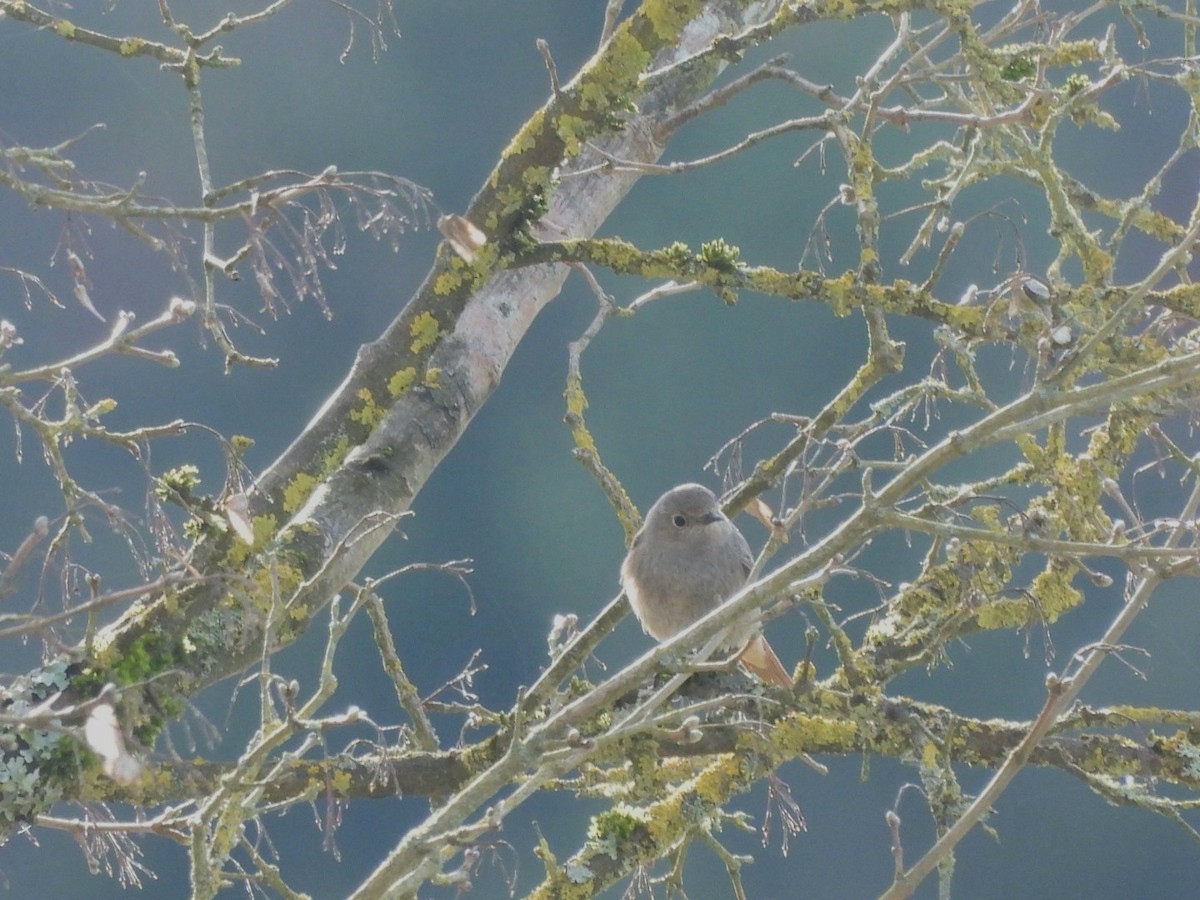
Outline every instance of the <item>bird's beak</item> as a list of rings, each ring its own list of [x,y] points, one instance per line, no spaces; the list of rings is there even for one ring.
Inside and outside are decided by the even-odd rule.
[[[721,521],[725,517],[719,512],[710,512],[702,517],[701,521],[706,524],[709,524]]]

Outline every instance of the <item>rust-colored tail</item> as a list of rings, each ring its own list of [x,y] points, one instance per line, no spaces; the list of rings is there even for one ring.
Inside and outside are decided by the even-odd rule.
[[[792,679],[763,635],[759,634],[750,641],[740,655],[739,661],[744,668],[764,682],[785,687],[793,687]]]

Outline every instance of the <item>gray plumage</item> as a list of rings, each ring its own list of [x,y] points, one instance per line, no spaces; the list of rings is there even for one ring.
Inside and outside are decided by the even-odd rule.
[[[745,537],[721,511],[715,494],[700,484],[683,484],[665,493],[647,512],[643,526],[636,535],[621,568],[621,580],[636,615],[647,633],[659,641],[668,639],[709,613],[745,585],[754,559]],[[761,634],[757,622],[729,629],[725,637],[725,648],[744,652],[740,661],[762,679],[790,686],[792,681]]]

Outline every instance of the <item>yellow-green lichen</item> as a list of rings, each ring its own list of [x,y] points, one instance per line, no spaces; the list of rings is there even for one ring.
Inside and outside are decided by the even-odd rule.
[[[278,530],[278,524],[274,515],[261,515],[253,518],[252,523],[252,531],[254,538],[253,547],[262,548],[275,536]]]
[[[1078,606],[1084,599],[1083,593],[1072,585],[1073,570],[1063,565],[1053,565],[1036,576],[1031,587],[1031,591],[1038,601],[1038,612],[1047,624],[1052,624],[1064,613]]]
[[[132,37],[124,40],[119,44],[119,53],[123,56],[127,57],[132,56],[141,50],[141,48],[145,45],[145,41],[140,38]]]
[[[301,508],[319,483],[319,479],[309,473],[301,472],[296,475],[288,484],[284,491],[283,500],[283,508],[286,513],[294,514]]]
[[[433,288],[436,295],[445,296],[452,294],[470,280],[469,264],[455,256],[451,261],[448,269],[439,274],[435,280]]]
[[[728,800],[732,792],[748,782],[747,775],[751,766],[752,754],[720,754],[698,775],[690,786],[690,793],[703,802],[712,806],[719,806]],[[655,821],[650,828],[662,847],[669,844],[663,838],[667,836],[654,825],[665,825],[673,831],[678,829],[682,807],[688,788],[686,784],[682,791],[677,791],[667,807],[674,815],[659,815],[664,811],[655,806]]]
[[[1025,597],[993,601],[980,608],[976,614],[976,620],[981,628],[987,630],[1029,627],[1032,623],[1052,624],[1065,612],[1078,605],[1083,599],[1082,593],[1071,585],[1069,572],[1057,570],[1045,570],[1036,577],[1029,593],[1034,600]]]
[[[564,145],[566,157],[575,157],[580,151],[582,142],[593,129],[587,120],[574,116],[564,114],[558,117],[555,122],[555,129]]]
[[[836,279],[828,279],[825,283],[825,297],[827,305],[835,316],[840,318],[849,315],[856,305],[854,299],[854,292],[857,282],[852,272],[848,271]]]
[[[535,147],[537,142],[537,135],[541,132],[544,115],[544,111],[539,109],[530,118],[525,125],[514,137],[503,153],[504,157],[517,155]]]
[[[699,13],[700,4],[694,0],[647,0],[642,7],[642,11],[652,26],[656,37],[664,43],[675,43],[684,26]]]
[[[701,243],[699,257],[702,263],[720,272],[733,272],[737,270],[740,253],[740,248],[735,245],[730,245],[722,238],[717,238],[712,241]]]
[[[526,188],[516,184],[510,184],[497,189],[495,197],[500,207],[487,218],[487,225],[491,230],[499,227],[500,217],[514,213],[521,208],[525,201],[527,194]]]
[[[155,480],[154,490],[157,497],[162,500],[169,500],[177,497],[189,498],[201,483],[198,468],[192,464],[184,464],[166,472]]]
[[[410,346],[411,352],[417,354],[437,342],[440,335],[440,328],[437,318],[427,311],[423,311],[416,316],[410,325],[410,333],[413,339]]]
[[[580,109],[584,111],[599,110],[612,113],[619,111],[620,106],[629,102],[627,94],[637,87],[639,77],[651,60],[651,55],[626,28],[615,33],[598,64],[588,71],[580,86]]]
[[[236,457],[242,457],[255,443],[254,439],[247,436],[234,434],[229,438],[229,442],[231,450]]]
[[[361,424],[371,430],[384,419],[387,411],[385,407],[380,407],[375,400],[374,396],[370,389],[365,387],[359,389],[356,395],[362,402],[362,407],[350,411],[349,415],[352,420]]]
[[[942,762],[943,755],[937,742],[933,740],[928,740],[923,743],[921,750],[921,766],[928,769],[938,768]]]
[[[335,471],[350,451],[353,445],[347,433],[340,432],[329,447],[320,458],[320,475],[302,472],[288,482],[288,486],[283,488],[283,511],[292,514],[299,511],[320,483]],[[370,399],[372,393],[364,388],[358,393],[364,402],[364,408],[350,410],[350,418],[360,422],[368,427],[372,427],[378,420],[383,418],[383,412]],[[258,547],[257,532],[255,543]]]
[[[422,382],[425,387],[430,388],[437,388],[440,384],[440,378],[442,370],[436,367],[431,367],[426,372]]]
[[[275,602],[288,601],[304,581],[304,574],[299,568],[277,559],[273,559],[253,572],[252,579],[258,589],[248,599],[253,601],[258,609],[266,612],[273,608]],[[289,616],[293,622],[302,621],[309,616],[302,606],[295,606],[289,609]]]
[[[805,752],[855,747],[858,740],[858,727],[856,723],[835,718],[815,716],[797,713],[778,723],[771,731],[771,744],[779,749],[786,759],[793,759]]]
[[[522,173],[521,178],[522,182],[529,188],[546,188],[550,186],[552,178],[552,168],[544,166],[531,166]]]
[[[84,418],[87,419],[97,418],[116,409],[119,402],[112,398],[106,398],[91,405],[84,413]]]
[[[352,780],[349,773],[341,769],[337,769],[330,774],[330,785],[337,794],[343,796],[348,796],[352,785]]]
[[[411,389],[417,378],[417,371],[415,367],[409,366],[394,373],[387,383],[387,389],[389,393],[393,398],[397,398],[401,396]]]
[[[564,395],[567,402],[568,413],[564,420],[571,426],[572,434],[577,447],[581,450],[595,454],[597,450],[594,440],[584,422],[583,413],[587,407],[588,403],[582,387],[581,379],[578,374],[569,374],[567,381],[567,387]]]
[[[660,792],[664,783],[664,763],[658,742],[646,735],[638,735],[631,740],[626,752],[628,761],[627,771],[630,782],[637,796],[654,796]]]
[[[64,19],[56,22],[54,28],[55,32],[62,37],[70,39],[74,37],[76,32],[76,26],[72,23]]]
[[[1074,73],[1065,80],[1063,87],[1068,96],[1074,96],[1082,93],[1089,88],[1091,83],[1089,78],[1085,75],[1081,73]]]
[[[337,469],[348,454],[353,445],[349,436],[341,431],[337,436],[329,450],[324,453],[321,462],[322,475],[328,477]]]
[[[564,393],[569,413],[580,417],[589,405],[582,387],[582,380],[578,374],[573,373],[568,376],[567,387]]]

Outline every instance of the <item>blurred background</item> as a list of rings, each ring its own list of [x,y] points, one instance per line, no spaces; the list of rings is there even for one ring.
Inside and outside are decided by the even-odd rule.
[[[550,92],[536,38],[546,39],[564,80],[596,51],[604,0],[402,3],[394,6],[400,33],[376,59],[361,24],[343,62],[349,19],[333,4],[291,4],[266,23],[230,34],[223,46],[243,64],[204,76],[209,152],[217,185],[270,169],[382,169],[429,188],[441,210],[462,212],[513,134]],[[363,574],[377,576],[407,563],[472,558],[471,597],[454,579],[431,573],[391,581],[385,592],[399,654],[422,692],[434,692],[478,652],[480,701],[504,709],[547,661],[545,637],[555,612],[591,617],[615,594],[624,536],[602,493],[575,460],[562,415],[568,345],[594,316],[594,299],[577,275],[534,325],[492,398],[416,500],[414,514]],[[820,305],[745,294],[734,308],[703,292],[654,302],[634,317],[610,320],[582,360],[589,424],[604,458],[643,511],[666,488],[691,479],[722,486],[704,464],[732,435],[772,412],[813,415],[852,374],[865,355],[865,329],[857,316],[838,319]],[[272,322],[250,282],[222,284],[223,298],[264,328],[241,327],[232,336],[244,352],[281,357],[278,369],[223,372],[223,357],[191,323],[148,342],[177,352],[182,366],[168,370],[130,358],[111,358],[76,372],[87,399],[117,398],[110,428],[182,418],[256,440],[245,460],[254,472],[267,466],[309,420],[349,367],[357,347],[385,328],[427,271],[440,235],[426,227],[405,237],[398,253],[352,230],[324,281],[332,318],[313,302],[295,303]],[[84,174],[121,188],[145,174],[144,192],[195,205],[199,194],[181,79],[145,59],[128,60],[0,20],[0,143],[49,146],[86,133],[69,153]],[[1184,831],[1145,811],[1110,807],[1065,773],[1027,769],[1000,800],[989,836],[977,829],[960,847],[954,879],[957,897],[1189,896],[1200,881],[1200,852]],[[845,175],[837,155],[802,157],[815,136],[802,132],[767,142],[729,162],[673,178],[644,178],[603,229],[646,248],[725,237],[749,264],[812,267],[812,227]],[[797,764],[783,770],[809,826],[786,850],[726,828],[728,846],[757,860],[741,872],[749,897],[852,898],[874,896],[888,885],[893,865],[883,813],[898,803],[910,863],[932,840],[932,825],[914,784],[916,769],[891,759],[827,759],[827,778]],[[186,276],[110,223],[37,210],[6,192],[0,195],[0,264],[38,273],[68,304],[57,309],[37,296],[28,308],[15,281],[0,277],[0,315],[16,324],[26,343],[5,358],[16,367],[63,357],[100,341],[108,328],[73,301],[60,247],[65,239],[86,259],[92,303],[108,318],[125,309],[145,320],[191,289]],[[953,649],[949,666],[907,674],[892,689],[979,717],[1032,718],[1041,707],[1047,670],[1061,671],[1072,651],[1098,637],[1121,603],[1119,572],[1114,589],[1087,588],[1090,602],[1047,634],[986,634]],[[416,798],[351,804],[335,837],[340,859],[322,847],[321,808],[265,822],[289,883],[320,898],[344,895],[428,808]],[[1188,112],[1176,96],[1136,80],[1107,96],[1122,131],[1064,128],[1058,154],[1077,177],[1119,196],[1137,190],[1174,147]],[[143,839],[144,885],[136,892],[89,868],[71,838],[43,828],[0,849],[0,883],[15,897],[182,897],[188,889],[185,852],[161,838]],[[1112,661],[1090,686],[1084,701],[1195,708],[1197,611],[1190,592],[1169,584],[1128,639],[1151,652],[1135,672]],[[949,301],[973,283],[989,287],[1020,266],[1041,273],[1053,257],[1043,208],[1030,188],[1007,183],[967,193],[958,218],[999,205],[1000,214],[969,230],[939,286]],[[477,881],[475,897],[496,897],[537,884],[541,866],[529,851],[539,828],[561,859],[581,845],[594,803],[548,794],[511,815]],[[856,75],[894,36],[888,19],[801,28],[750,54],[727,78],[783,52],[804,76],[850,93]],[[57,515],[62,501],[34,440],[0,420],[0,549],[12,552],[38,514]],[[818,111],[813,100],[768,82],[682,131],[666,158],[684,160],[715,152],[760,127]],[[400,718],[363,618],[339,649],[337,709],[355,703],[386,723]],[[196,704],[225,739],[204,745],[198,718],[171,733],[180,753],[232,758],[255,722],[253,690],[221,685]],[[125,454],[80,442],[66,451],[76,478],[138,515],[146,474]],[[196,432],[154,445],[147,467],[153,474],[190,461],[215,493],[226,473],[216,442]],[[78,10],[78,24],[170,41],[153,4],[115,3]],[[140,577],[119,539],[94,526],[95,543],[74,550],[115,588]],[[893,584],[914,575],[924,546],[879,539],[859,562]],[[935,255],[918,252],[909,271],[896,264],[918,221],[909,216],[886,223],[882,251],[886,278],[923,279]],[[731,896],[722,863],[709,853],[693,851],[685,883],[691,900]],[[274,665],[309,689],[326,633],[320,623]],[[895,336],[907,342],[906,379],[927,371],[935,352],[926,323],[892,319]],[[1157,208],[1183,221],[1195,197],[1195,156],[1172,172]],[[828,218],[834,276],[857,264],[850,209],[836,208]],[[805,619],[800,611],[771,623],[769,637],[789,668],[803,655]],[[649,641],[630,620],[599,651],[611,668],[645,651]],[[1002,397],[1024,385],[1023,363],[998,350],[981,361]],[[876,605],[876,589],[858,580],[831,584],[829,598],[848,613]],[[231,5],[193,1],[173,11],[197,31],[210,27]],[[746,443],[746,469],[790,434],[779,424]],[[6,673],[37,664],[38,646],[5,647]],[[891,210],[920,199],[916,185],[890,185],[881,196]],[[930,131],[879,140],[896,163]],[[932,437],[972,419],[970,413],[947,407],[931,423]],[[601,278],[622,304],[649,287],[632,279]],[[1181,54],[1179,37],[1160,24],[1148,54]],[[845,511],[832,508],[804,524],[807,538],[818,539]],[[1014,456],[1001,447],[961,478],[1005,468]],[[1117,277],[1137,277],[1160,250],[1147,246]],[[760,823],[766,807],[762,790],[738,805]],[[199,265],[199,231],[183,232],[190,267]],[[961,769],[964,791],[977,791],[990,773]],[[27,575],[27,591],[7,603],[24,610],[38,585]],[[745,516],[738,522],[754,545],[766,534]],[[1131,53],[1136,36],[1118,24],[1119,46]],[[1145,502],[1177,489],[1147,483]]]

